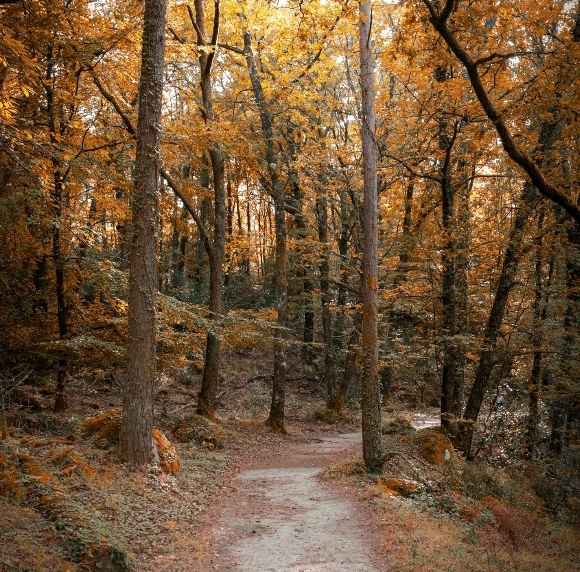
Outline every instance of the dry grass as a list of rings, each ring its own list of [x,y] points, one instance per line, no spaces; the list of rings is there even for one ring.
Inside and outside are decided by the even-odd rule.
[[[442,467],[426,462],[421,453],[421,443],[405,433],[402,423],[402,433],[385,435],[385,447],[388,455],[384,478],[378,481],[369,479],[360,460],[355,458],[327,468],[323,476],[358,490],[360,501],[372,506],[380,525],[384,549],[392,572],[565,572],[580,569],[580,558],[576,547],[580,545],[580,530],[558,521],[545,510],[542,501],[533,493],[533,483],[520,471],[512,472],[466,463],[458,456]],[[419,484],[416,490],[397,491],[398,482],[409,479]]]

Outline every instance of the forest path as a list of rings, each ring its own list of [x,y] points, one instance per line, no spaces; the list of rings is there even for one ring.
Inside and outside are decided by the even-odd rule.
[[[351,453],[360,446],[360,432],[319,437],[293,445],[283,455],[243,470],[233,483],[237,490],[224,501],[225,505],[217,526],[215,545],[216,559],[210,569],[221,572],[382,572],[387,568],[373,556],[371,520],[355,502],[339,494],[318,479],[320,471],[338,457]]]
[[[323,434],[290,444],[283,454],[253,465],[241,471],[234,481],[234,492],[225,499],[220,518],[214,527],[213,560],[207,569],[218,572],[383,572],[388,569],[386,562],[375,552],[376,524],[371,513],[360,504],[335,490],[330,484],[322,482],[318,477],[322,469],[333,462],[343,460],[359,450],[361,443],[361,433]],[[438,417],[417,416],[412,424],[418,429],[439,424]]]

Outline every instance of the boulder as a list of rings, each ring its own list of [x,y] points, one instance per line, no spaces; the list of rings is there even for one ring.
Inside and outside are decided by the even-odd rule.
[[[186,443],[194,441],[200,445],[212,449],[222,449],[224,446],[224,441],[225,433],[223,429],[219,424],[200,415],[192,415],[178,422],[173,431],[173,435],[178,442]]]
[[[391,434],[398,434],[407,435],[414,434],[416,431],[411,422],[408,418],[400,415],[382,425],[382,432],[384,435]]]
[[[454,449],[452,444],[448,437],[438,428],[426,428],[416,432],[414,440],[422,457],[429,463],[440,466],[449,463],[452,459]]]
[[[97,446],[104,448],[108,446],[118,444],[121,421],[121,410],[118,408],[113,408],[87,418],[81,423],[81,427],[84,433],[90,435],[94,435]]]

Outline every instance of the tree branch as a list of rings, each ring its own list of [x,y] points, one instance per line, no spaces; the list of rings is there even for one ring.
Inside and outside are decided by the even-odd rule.
[[[193,27],[196,32],[198,40],[198,45],[205,46],[206,42],[204,35],[202,31],[197,24],[193,11],[190,5],[187,5],[187,9],[191,23]]]
[[[159,171],[161,176],[167,183],[174,193],[181,201],[192,217],[197,226],[208,253],[211,256],[213,252],[213,246],[211,242],[209,234],[190,199],[181,191],[173,178],[161,164]],[[121,118],[128,132],[134,137],[136,137],[136,130],[130,118],[113,94],[107,90],[96,73],[91,67],[87,69],[91,75],[96,86],[104,98],[110,103]]]
[[[217,41],[219,36],[220,20],[220,0],[214,0],[214,15],[212,35],[210,45],[213,46],[213,50],[208,54],[208,56],[204,72],[207,78],[209,77],[215,54],[217,47]]]
[[[485,113],[494,126],[505,150],[509,157],[525,171],[533,184],[542,195],[561,207],[573,218],[576,223],[580,223],[580,209],[572,200],[548,181],[543,173],[524,151],[519,148],[500,113],[491,100],[484,86],[475,61],[474,61],[447,26],[447,20],[451,11],[444,17],[446,13],[445,8],[441,15],[437,15],[431,0],[423,0],[431,15],[430,20],[433,26],[444,40],[451,51],[466,69],[473,89]],[[447,0],[446,8],[453,4],[453,0]]]
[[[244,50],[241,48],[236,47],[225,43],[218,43],[217,45],[222,48],[227,49],[225,50],[231,51],[240,55],[245,55]]]

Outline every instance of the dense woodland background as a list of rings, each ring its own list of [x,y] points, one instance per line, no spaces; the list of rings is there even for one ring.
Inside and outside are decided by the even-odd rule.
[[[239,390],[250,392],[253,379],[272,380],[271,403],[260,410],[274,430],[285,432],[285,394],[299,388],[325,400],[321,418],[331,421],[357,410],[361,394],[367,468],[379,471],[384,459],[380,437],[380,402],[440,408],[443,430],[463,456],[496,465],[528,461],[548,467],[574,490],[573,476],[580,462],[578,122],[578,70],[580,10],[577,2],[560,0],[407,1],[395,2],[223,0],[151,1],[143,3],[135,0],[0,0],[0,395],[2,440],[39,426],[26,415],[52,410],[64,420],[90,394],[125,396],[121,426],[121,456],[139,466],[153,457],[152,430],[173,386],[192,390],[190,405],[200,416],[218,420]],[[377,188],[377,275],[373,276],[371,188],[375,155]],[[378,309],[376,376],[373,367],[374,341],[368,323],[375,296]],[[234,373],[250,363],[256,368],[240,387]]]

